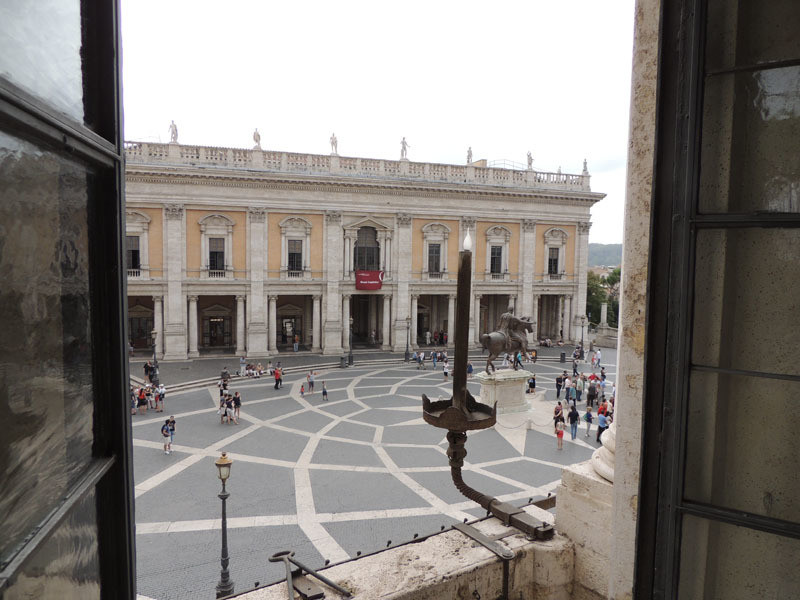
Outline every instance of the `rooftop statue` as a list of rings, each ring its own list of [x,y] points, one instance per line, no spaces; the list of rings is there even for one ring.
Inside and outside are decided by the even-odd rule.
[[[513,307],[509,306],[508,311],[502,314],[497,330],[479,337],[483,348],[489,351],[486,367],[487,373],[496,371],[492,361],[503,353],[515,354],[520,350],[524,357],[528,354],[526,333],[534,330],[533,324],[528,317],[518,317],[513,314]],[[514,360],[514,369],[519,368]]]
[[[334,132],[331,136],[330,138],[331,152],[335,156],[338,152],[338,140]]]
[[[528,170],[532,170],[533,157],[530,151],[528,151],[527,156],[527,168]]]
[[[468,148],[467,157],[467,163],[468,165],[472,163],[473,155],[471,147]]]
[[[173,119],[169,127],[170,139],[170,143],[178,143],[178,129]]]
[[[406,140],[404,136],[401,141],[401,160],[403,159],[407,159],[407,149],[410,147]]]
[[[253,139],[255,143],[255,148],[253,149],[260,149],[261,147],[261,136],[257,128],[256,128],[253,134]]]

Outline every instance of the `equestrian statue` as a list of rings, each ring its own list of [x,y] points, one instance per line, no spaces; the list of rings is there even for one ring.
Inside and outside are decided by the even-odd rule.
[[[528,317],[516,317],[513,313],[513,307],[509,306],[507,311],[501,315],[498,330],[480,336],[480,340],[484,349],[488,350],[489,354],[486,365],[486,372],[490,374],[490,367],[492,372],[496,370],[492,362],[496,358],[505,352],[515,356],[517,351],[521,352],[523,356],[528,357],[526,332],[533,332],[535,326]],[[514,370],[518,369],[517,361],[513,360]]]

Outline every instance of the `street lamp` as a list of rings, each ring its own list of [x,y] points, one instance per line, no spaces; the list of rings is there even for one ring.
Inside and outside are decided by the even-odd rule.
[[[352,315],[349,319],[349,343],[348,362],[348,366],[352,366],[354,362],[352,349],[353,343],[353,319]]]
[[[153,369],[151,372],[151,381],[154,385],[158,386],[160,382],[159,379],[159,374],[157,356],[157,343],[158,333],[155,329],[151,331],[152,344],[153,352]]]
[[[581,331],[581,335],[580,356],[580,360],[584,360],[585,353],[584,352],[584,329],[587,319],[585,315],[581,315],[581,322],[582,326]]]
[[[227,541],[227,530],[226,501],[230,495],[226,490],[226,482],[230,474],[231,466],[233,461],[227,457],[227,452],[222,452],[221,457],[216,460],[215,464],[218,469],[218,474],[219,478],[222,482],[222,491],[218,496],[222,502],[222,518],[221,522],[222,538],[221,563],[221,574],[220,579],[216,587],[216,598],[221,598],[233,594],[234,590],[234,583],[230,576],[228,568],[229,560]]]
[[[411,318],[409,315],[406,319],[407,327],[407,342],[405,352],[405,361],[407,364],[410,360],[410,330]]]

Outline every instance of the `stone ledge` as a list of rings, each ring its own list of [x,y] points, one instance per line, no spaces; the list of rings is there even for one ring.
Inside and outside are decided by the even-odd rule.
[[[502,593],[503,569],[501,560],[488,550],[459,531],[449,530],[416,543],[412,543],[327,568],[323,572],[325,576],[353,592],[352,598],[360,600],[441,600],[445,598],[472,598],[475,590],[484,598],[496,598]],[[566,600],[571,597],[572,589],[574,548],[571,541],[560,535],[547,542],[532,542],[519,532],[500,541],[516,551],[516,557],[510,562],[509,585],[511,596],[553,600]],[[285,600],[286,584],[282,582],[237,595],[238,600]],[[494,517],[474,524],[483,533],[491,535],[505,531],[505,526]],[[323,585],[326,597],[331,600],[343,598],[340,594]]]

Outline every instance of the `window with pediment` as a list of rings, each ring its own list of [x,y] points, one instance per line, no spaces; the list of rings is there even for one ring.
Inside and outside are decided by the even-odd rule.
[[[427,258],[423,261],[423,275],[429,279],[442,279],[447,278],[447,252],[450,228],[443,223],[427,223],[422,229],[424,243],[423,256]]]
[[[150,217],[143,213],[138,211],[128,210],[126,213],[126,265],[128,277],[149,277],[148,235],[149,231]]]
[[[203,261],[203,269],[201,276],[205,278],[219,278],[232,277],[232,253],[233,231],[235,222],[227,216],[220,214],[209,214],[199,220],[201,235],[201,250]]]
[[[558,228],[551,228],[545,232],[544,236],[545,242],[545,256],[547,257],[546,276],[548,280],[560,280],[565,272],[566,262],[566,247],[568,238],[568,234],[562,229]]]
[[[489,227],[486,232],[486,255],[485,257],[486,271],[492,280],[506,280],[509,276],[508,270],[509,258],[509,246],[511,238],[511,232],[508,228],[499,225],[497,226]]]
[[[281,278],[310,278],[311,274],[309,261],[310,251],[310,242],[312,227],[311,222],[302,217],[287,217],[280,222],[281,238]]]

